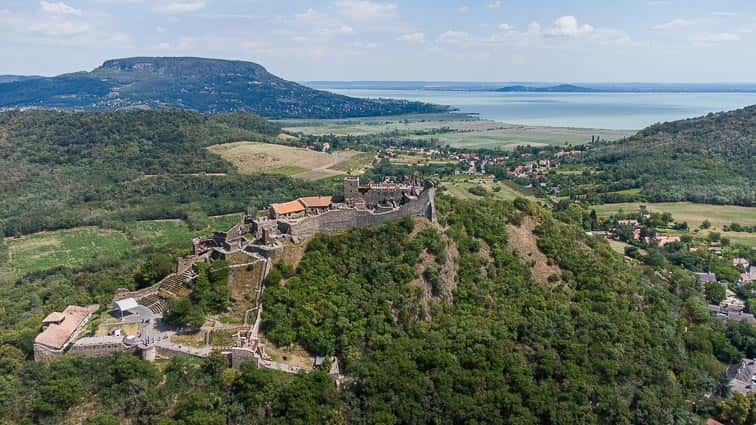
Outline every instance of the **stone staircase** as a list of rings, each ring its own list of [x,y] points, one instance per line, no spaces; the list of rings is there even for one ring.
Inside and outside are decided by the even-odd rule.
[[[141,298],[137,300],[138,304],[142,305],[150,309],[153,313],[160,314],[164,312],[166,308],[166,304],[164,300],[157,294],[152,294]]]
[[[191,268],[189,268],[180,273],[175,273],[167,276],[158,284],[160,289],[170,292],[174,294],[178,291],[183,288],[186,283],[190,280],[194,279],[196,275]]]

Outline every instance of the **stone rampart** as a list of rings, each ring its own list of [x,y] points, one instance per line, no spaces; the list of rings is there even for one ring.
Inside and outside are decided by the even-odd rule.
[[[287,222],[281,221],[279,224],[283,232],[288,233],[295,237],[302,239],[312,236],[316,234],[348,230],[353,228],[375,226],[393,220],[409,216],[421,216],[433,220],[435,213],[434,201],[435,189],[431,187],[425,190],[418,198],[390,211],[378,213],[368,210],[349,208],[331,210],[319,215],[305,218],[297,221]]]
[[[103,357],[120,352],[126,352],[133,353],[137,350],[135,346],[128,346],[123,343],[123,337],[85,337],[74,343],[69,351],[70,354],[80,355],[86,357]]]

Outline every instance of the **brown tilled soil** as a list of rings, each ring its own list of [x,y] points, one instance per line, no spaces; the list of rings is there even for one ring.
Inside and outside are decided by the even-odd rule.
[[[508,239],[507,245],[509,249],[517,251],[521,259],[527,263],[536,262],[531,270],[533,278],[537,281],[544,284],[559,284],[561,281],[552,282],[548,282],[548,277],[555,274],[561,277],[562,271],[557,265],[549,265],[549,260],[540,250],[537,245],[537,237],[533,232],[536,226],[535,220],[531,217],[526,217],[521,226],[517,226],[510,224],[507,225]]]

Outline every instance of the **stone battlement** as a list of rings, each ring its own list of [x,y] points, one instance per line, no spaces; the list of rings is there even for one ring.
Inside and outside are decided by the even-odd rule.
[[[374,210],[354,208],[335,208],[314,216],[309,216],[293,220],[279,220],[278,225],[279,231],[301,240],[319,233],[324,233],[349,230],[354,228],[374,226],[390,221],[410,216],[419,216],[434,220],[435,216],[435,206],[434,202],[435,188],[429,187],[422,192],[416,199],[409,200],[404,204],[388,210]]]

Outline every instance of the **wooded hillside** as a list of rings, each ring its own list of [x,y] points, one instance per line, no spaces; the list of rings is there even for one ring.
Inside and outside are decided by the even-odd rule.
[[[756,198],[756,171],[754,167],[756,151],[756,105],[739,110],[707,115],[702,117],[659,124],[648,127],[631,138],[596,147],[586,161],[598,165],[602,174],[601,180],[623,188],[641,187],[644,199],[648,201],[680,201],[684,200],[703,203],[753,205]]]

